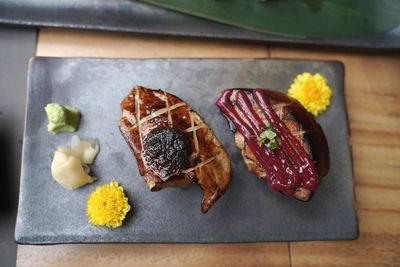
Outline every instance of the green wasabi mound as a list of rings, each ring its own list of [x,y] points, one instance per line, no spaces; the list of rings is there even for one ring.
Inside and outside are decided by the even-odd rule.
[[[47,127],[49,132],[55,133],[62,132],[72,132],[76,131],[80,118],[80,112],[76,108],[69,106],[64,106],[57,103],[50,103],[46,105],[45,109],[48,119],[48,123]]]

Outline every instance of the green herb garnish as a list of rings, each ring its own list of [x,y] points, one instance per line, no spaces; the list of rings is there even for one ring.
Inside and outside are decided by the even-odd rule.
[[[269,150],[273,150],[277,148],[278,147],[278,143],[277,139],[272,139],[274,140],[271,140],[268,142],[267,147]]]
[[[267,142],[267,148],[270,150],[272,150],[278,147],[277,135],[273,128],[270,126],[267,128],[262,132],[257,140],[257,142],[260,146],[265,143]]]

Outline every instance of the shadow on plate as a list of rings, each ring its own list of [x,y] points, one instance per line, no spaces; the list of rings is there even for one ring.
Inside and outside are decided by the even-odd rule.
[[[12,147],[11,139],[2,128],[1,126],[0,131],[0,194],[0,216],[11,213],[15,211],[17,207],[18,197],[18,187],[17,182],[12,180],[17,178],[17,170],[16,166],[17,162],[13,162],[16,158],[15,151]]]

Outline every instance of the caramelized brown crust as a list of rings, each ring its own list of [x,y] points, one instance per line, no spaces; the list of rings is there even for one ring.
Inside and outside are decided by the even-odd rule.
[[[121,104],[122,115],[119,121],[119,128],[121,132],[136,158],[140,174],[143,176],[148,186],[151,191],[158,191],[164,188],[174,186],[184,186],[193,182],[199,185],[204,195],[201,207],[202,212],[206,213],[209,209],[225,191],[229,184],[231,170],[230,159],[220,143],[212,131],[204,122],[200,116],[194,111],[183,101],[174,95],[158,90],[153,90],[139,86],[135,86],[131,91],[128,96],[124,98]],[[191,158],[193,163],[191,167],[183,171],[179,175],[175,175],[164,181],[155,173],[147,169],[142,159],[143,142],[144,138],[155,129],[173,127],[187,133],[190,140],[192,153]]]
[[[270,90],[265,90],[273,105],[274,110],[286,125],[291,132],[300,142],[307,152],[314,160],[320,178],[326,175],[329,169],[329,155],[327,142],[321,127],[317,124],[311,114],[306,111],[300,103],[284,94]],[[248,169],[256,174],[261,179],[266,180],[267,178],[265,171],[254,155],[246,144],[242,135],[237,131],[234,136],[234,140],[236,145],[240,150]],[[304,187],[298,187],[293,195],[295,198],[303,201],[307,201],[310,199],[312,192]],[[260,117],[265,121],[267,120],[257,106],[253,104],[253,108]],[[235,97],[235,91],[231,98],[232,102]],[[240,113],[240,110],[236,110]]]

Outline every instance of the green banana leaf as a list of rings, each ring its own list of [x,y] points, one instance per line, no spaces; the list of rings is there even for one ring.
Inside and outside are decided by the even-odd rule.
[[[400,25],[400,0],[270,0],[266,1],[246,0],[139,0],[144,2],[219,22],[252,30],[268,33],[293,36],[308,37],[329,37],[333,38],[350,37],[358,37],[386,32]]]

